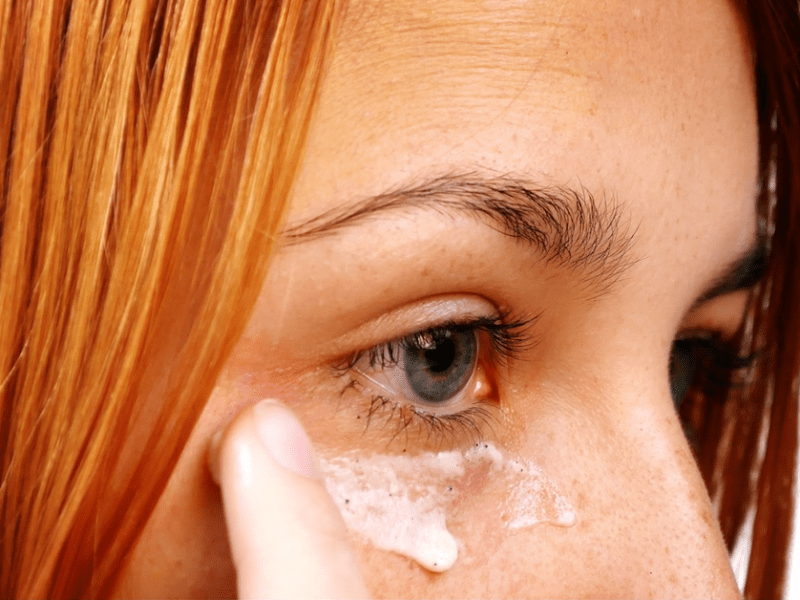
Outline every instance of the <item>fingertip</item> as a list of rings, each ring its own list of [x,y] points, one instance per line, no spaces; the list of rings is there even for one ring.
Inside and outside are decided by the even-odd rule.
[[[221,465],[223,454],[228,455],[228,444],[236,444],[238,440],[244,443],[259,442],[260,450],[266,450],[270,458],[279,466],[293,473],[314,479],[322,480],[322,472],[310,441],[302,425],[289,408],[279,401],[272,399],[264,399],[241,412],[233,421],[213,434],[209,442],[207,453],[207,465],[212,478],[217,485],[221,485]]]
[[[272,458],[277,464],[291,472],[313,479],[322,479],[322,473],[308,437],[302,425],[292,412],[284,405],[277,401],[269,399],[260,402],[253,407],[252,414],[256,427],[262,442]]]
[[[366,592],[357,559],[351,548],[345,525],[325,486],[312,446],[301,424],[288,408],[276,401],[263,401],[241,412],[224,430],[213,435],[208,447],[208,465],[213,477],[220,485],[231,553],[237,572],[237,586],[241,597],[364,597]]]

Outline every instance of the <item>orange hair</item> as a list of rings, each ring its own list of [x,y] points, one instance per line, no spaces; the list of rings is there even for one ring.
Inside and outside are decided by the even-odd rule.
[[[299,160],[335,17],[335,0],[3,0],[0,4],[0,76],[4,94],[0,109],[0,465],[0,597],[82,597],[108,595],[120,566],[148,518],[258,294]],[[132,435],[144,432],[147,442],[125,445]]]

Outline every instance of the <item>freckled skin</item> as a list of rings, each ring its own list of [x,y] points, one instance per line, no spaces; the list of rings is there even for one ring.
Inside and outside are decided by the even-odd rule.
[[[341,394],[341,384],[324,365],[327,350],[345,332],[410,303],[447,294],[475,297],[541,317],[536,324],[539,345],[495,382],[503,411],[484,434],[500,447],[542,467],[574,505],[578,520],[573,527],[536,526],[509,536],[484,530],[509,490],[490,484],[464,515],[459,534],[463,549],[454,568],[434,575],[403,557],[356,544],[368,585],[376,597],[734,597],[738,595],[712,509],[670,398],[667,364],[672,339],[691,325],[702,327],[709,311],[717,320],[737,322],[741,302],[689,312],[694,300],[722,269],[751,243],[754,234],[757,144],[753,79],[744,29],[732,5],[721,0],[663,1],[593,3],[583,0],[521,2],[434,0],[367,1],[351,4],[318,105],[288,220],[292,223],[421,177],[454,172],[513,173],[541,183],[577,184],[618,201],[636,232],[634,263],[609,293],[591,302],[576,296],[568,275],[535,262],[516,246],[476,222],[411,214],[308,245],[282,249],[276,257],[247,331],[235,350],[120,583],[119,596],[214,597],[235,595],[235,576],[230,562],[218,492],[204,468],[208,438],[229,420],[238,407],[271,396],[285,401],[299,416],[323,457],[348,451],[399,452],[432,443],[415,430],[392,437],[373,421],[365,434],[367,404]],[[386,331],[388,339],[408,332]]]

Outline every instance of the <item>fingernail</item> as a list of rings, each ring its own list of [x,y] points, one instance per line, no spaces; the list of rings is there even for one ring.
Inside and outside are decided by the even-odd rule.
[[[290,471],[309,478],[320,479],[321,473],[309,439],[302,426],[295,416],[282,404],[274,400],[263,400],[253,407],[253,412],[262,441],[274,460],[284,468]]]

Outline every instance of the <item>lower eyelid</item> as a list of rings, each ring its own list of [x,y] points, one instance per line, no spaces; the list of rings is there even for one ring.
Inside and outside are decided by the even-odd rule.
[[[501,422],[495,405],[484,402],[477,402],[462,410],[449,413],[437,414],[416,409],[406,402],[393,400],[378,394],[372,395],[368,389],[361,388],[360,384],[354,378],[343,392],[343,397],[349,390],[364,396],[365,404],[363,411],[358,417],[364,425],[362,434],[375,432],[386,440],[387,447],[398,442],[403,445],[403,452],[408,448],[418,451],[440,451],[468,447],[489,438],[497,438],[496,425]]]

